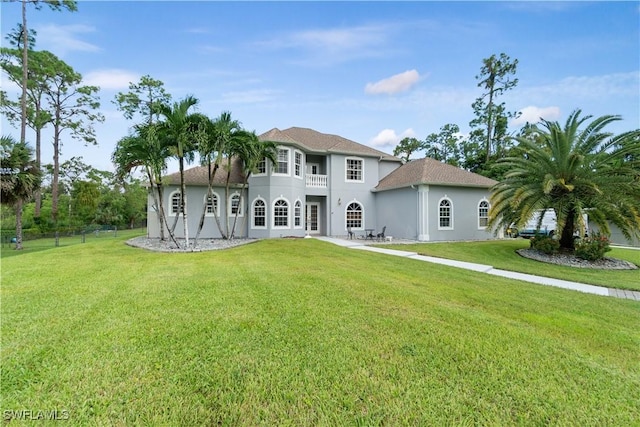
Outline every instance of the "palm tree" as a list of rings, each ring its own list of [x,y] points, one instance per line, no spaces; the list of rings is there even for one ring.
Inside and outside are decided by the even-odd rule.
[[[172,106],[161,104],[157,106],[157,110],[164,119],[159,125],[159,135],[163,144],[170,148],[174,157],[178,158],[180,177],[180,210],[176,216],[176,221],[180,213],[182,213],[185,243],[185,247],[189,248],[189,237],[187,207],[186,190],[186,185],[184,179],[184,172],[185,160],[189,163],[194,159],[194,141],[198,127],[198,123],[203,122],[203,116],[199,114],[195,114],[188,112],[191,108],[197,105],[198,101],[195,97],[189,95],[179,102],[174,102]]]
[[[119,177],[125,176],[138,167],[143,168],[149,183],[160,226],[160,236],[161,240],[165,239],[164,233],[165,225],[173,242],[178,245],[174,235],[169,228],[164,210],[162,177],[166,170],[166,161],[170,156],[168,147],[162,145],[157,137],[155,125],[137,125],[133,134],[119,140],[112,155],[112,161],[116,167],[116,172]]]
[[[617,135],[603,131],[607,125],[619,120],[619,116],[605,115],[587,123],[591,116],[580,117],[581,111],[576,109],[568,118],[563,128],[559,123],[545,120],[526,137],[514,137],[519,145],[513,149],[514,155],[500,160],[497,165],[508,167],[505,179],[494,186],[491,198],[490,226],[496,228],[508,226],[510,222],[521,224],[533,217],[538,210],[554,209],[560,234],[560,248],[574,250],[574,231],[584,231],[583,214],[588,213],[590,219],[605,233],[609,233],[609,221],[617,226],[627,239],[640,236],[640,128]]]
[[[22,250],[22,213],[24,202],[28,200],[40,186],[40,181],[41,173],[33,158],[33,149],[23,142],[18,142],[10,136],[1,136],[0,141],[2,149],[2,155],[0,159],[0,169],[2,177],[0,184],[1,191],[0,196],[2,202],[11,205],[15,208],[16,220],[16,250]]]

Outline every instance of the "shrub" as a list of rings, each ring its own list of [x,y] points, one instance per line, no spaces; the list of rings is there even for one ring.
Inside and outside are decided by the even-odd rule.
[[[583,239],[576,244],[575,255],[579,258],[590,261],[598,260],[603,258],[605,253],[611,250],[610,246],[610,242],[607,236],[600,233],[596,233],[591,236]]]
[[[534,249],[538,250],[548,255],[554,254],[558,252],[560,245],[558,241],[549,236],[542,235],[538,235],[530,239],[530,247]]]

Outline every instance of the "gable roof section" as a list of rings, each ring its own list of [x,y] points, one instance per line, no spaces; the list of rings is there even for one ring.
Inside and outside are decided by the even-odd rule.
[[[202,186],[208,186],[208,166],[199,166],[184,170],[185,185]],[[230,180],[230,184],[235,185],[240,185],[244,183],[244,177],[242,173],[242,169],[241,160],[238,158],[233,158],[232,163]],[[214,186],[226,186],[227,171],[224,167],[225,164],[219,168],[214,177]],[[180,185],[180,173],[178,172],[163,177],[163,181],[165,185]]]
[[[386,160],[401,162],[401,159],[370,147],[336,135],[326,134],[307,128],[292,127],[282,131],[275,128],[259,136],[259,140],[277,142],[297,145],[312,152],[331,153],[377,157]]]
[[[410,161],[395,170],[381,180],[373,191],[382,191],[423,184],[466,187],[489,188],[497,183],[497,181],[459,168],[448,164],[443,163],[432,158],[425,158],[423,159]]]

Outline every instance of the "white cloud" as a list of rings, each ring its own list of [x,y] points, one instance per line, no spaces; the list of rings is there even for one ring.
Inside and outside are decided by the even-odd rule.
[[[95,28],[87,25],[78,24],[74,25],[61,25],[49,24],[36,28],[38,36],[37,39],[38,47],[52,52],[57,55],[62,56],[69,52],[74,51],[96,52],[102,50],[97,46],[81,40],[78,35],[95,32]]]
[[[391,147],[397,145],[400,141],[406,137],[416,137],[415,131],[410,127],[403,132],[399,135],[396,134],[395,130],[391,129],[384,129],[381,131],[373,138],[369,141],[369,145],[375,147]]]
[[[95,86],[98,86],[102,89],[123,89],[128,88],[131,82],[137,82],[140,76],[139,75],[129,71],[118,69],[106,69],[102,70],[96,70],[86,74],[83,79],[83,84]]]
[[[520,110],[520,117],[512,121],[511,125],[524,125],[525,123],[529,123],[533,124],[538,123],[542,119],[553,121],[557,120],[561,116],[560,108],[556,106],[542,107],[528,106]]]
[[[417,70],[413,69],[397,74],[374,83],[367,83],[365,89],[365,93],[370,94],[386,94],[391,95],[402,92],[408,91],[412,87],[420,80],[420,76]]]

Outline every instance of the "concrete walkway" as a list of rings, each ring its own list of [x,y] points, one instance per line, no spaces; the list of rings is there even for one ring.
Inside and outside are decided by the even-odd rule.
[[[344,247],[397,256],[465,269],[487,274],[543,285],[551,286],[583,292],[598,295],[629,299],[640,301],[640,292],[616,289],[538,276],[504,270],[496,269],[489,265],[478,264],[441,258],[421,255],[415,252],[404,251],[371,246],[366,244],[360,240],[348,240],[323,236],[319,236],[315,238],[324,241]]]

